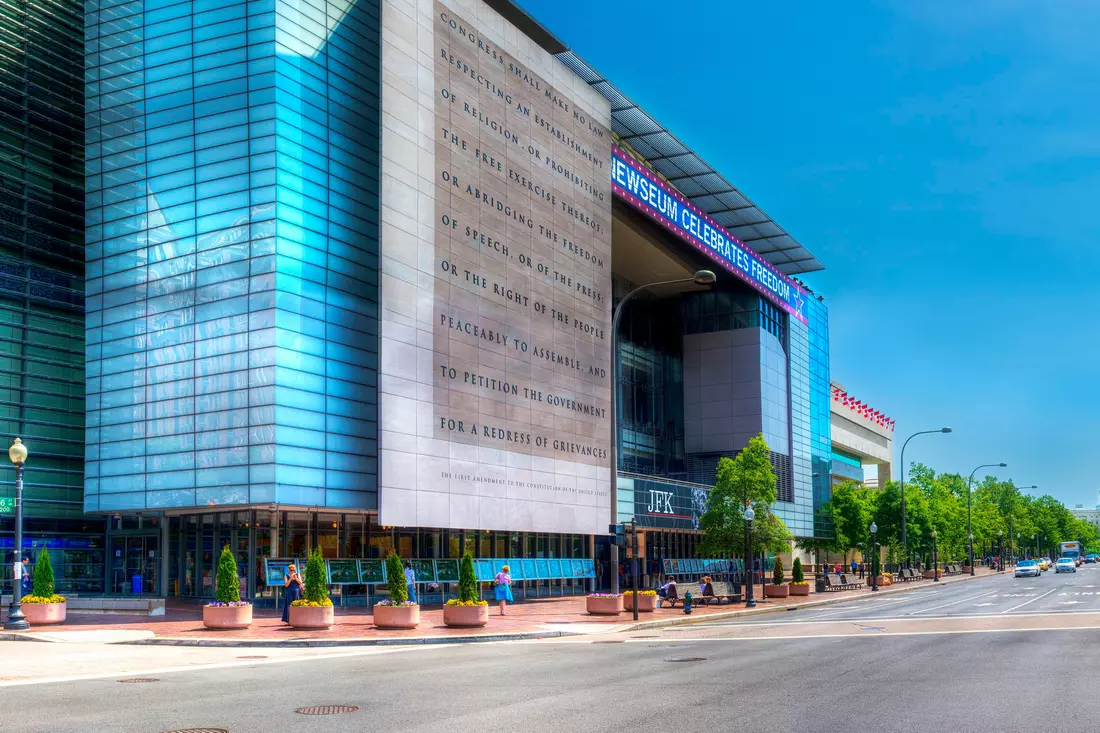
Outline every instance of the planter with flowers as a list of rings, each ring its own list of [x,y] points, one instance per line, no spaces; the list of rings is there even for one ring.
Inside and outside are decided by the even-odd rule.
[[[460,566],[459,581],[459,597],[447,600],[443,610],[443,618],[445,626],[452,627],[468,628],[486,626],[489,620],[488,609],[488,602],[479,598],[478,590],[471,552],[466,552],[463,556]]]
[[[774,565],[772,583],[765,586],[765,593],[766,597],[775,597],[786,598],[789,594],[789,586],[783,581],[785,580],[784,569],[781,557],[777,556]]]
[[[419,625],[420,611],[419,605],[409,600],[407,583],[401,560],[396,553],[391,552],[386,559],[387,585],[389,592],[389,598],[373,605],[373,620],[376,627],[382,629],[414,629]]]
[[[792,580],[788,587],[790,596],[809,596],[809,584],[805,579],[801,559],[797,557],[793,560],[792,569]]]
[[[655,590],[642,590],[638,592],[638,612],[652,612],[656,610],[657,606],[657,594]],[[634,605],[634,593],[631,589],[623,592],[623,608],[627,611],[633,611]]]
[[[27,622],[32,625],[49,625],[62,623],[66,620],[67,608],[66,598],[55,593],[54,573],[47,548],[43,548],[39,552],[34,569],[33,593],[21,598],[22,610]]]
[[[288,615],[290,625],[296,629],[313,630],[328,630],[334,623],[334,609],[325,584],[325,570],[324,561],[320,548],[316,547],[310,552],[305,571],[305,584],[303,597],[292,602]]]
[[[203,623],[206,628],[219,630],[242,629],[250,627],[253,619],[252,606],[249,602],[240,600],[240,588],[236,562],[232,552],[226,544],[220,555],[217,574],[215,594],[216,600],[203,606]]]
[[[619,615],[624,610],[623,595],[618,594],[590,593],[586,599],[586,610],[588,614],[595,615]]]

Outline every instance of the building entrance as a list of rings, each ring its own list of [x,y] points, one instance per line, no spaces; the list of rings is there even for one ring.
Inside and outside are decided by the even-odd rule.
[[[149,535],[128,535],[111,537],[109,584],[109,593],[123,595],[158,594],[159,566],[160,551],[158,534]]]

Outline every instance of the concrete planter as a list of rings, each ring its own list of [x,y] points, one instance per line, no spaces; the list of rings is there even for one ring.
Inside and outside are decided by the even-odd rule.
[[[799,584],[791,583],[788,587],[790,596],[808,596],[810,592],[809,584]]]
[[[475,627],[483,627],[487,625],[489,618],[489,608],[486,604],[482,606],[444,606],[443,613],[443,618],[445,626],[462,628]],[[375,607],[376,616],[379,608]]]
[[[879,587],[884,586],[892,585],[892,581],[888,579],[883,576],[877,576],[876,583]],[[869,582],[870,585],[870,579]]]
[[[963,565],[962,568],[962,572],[965,574],[969,575],[972,571],[972,567],[968,565]]]
[[[250,604],[241,606],[229,606],[225,607],[203,606],[203,623],[206,628],[218,630],[245,629],[251,625],[253,618],[253,608]]]
[[[64,602],[51,604],[21,603],[21,609],[28,623],[32,625],[50,625],[63,623],[66,619],[67,609],[67,604]]]
[[[383,629],[415,629],[419,625],[420,617],[420,606],[415,604],[407,606],[390,606],[374,605],[373,610],[373,618],[375,627]],[[487,624],[487,607],[481,607],[485,610]]]
[[[924,579],[933,579],[935,576],[935,570],[925,570],[921,572]]]
[[[654,595],[639,595],[638,608],[638,612],[651,612],[656,611],[658,596]],[[634,595],[630,593],[623,594],[623,608],[627,611],[633,611],[634,605]]]
[[[586,609],[588,614],[595,615],[619,615],[624,609],[623,600],[623,596],[604,597],[588,596],[586,599]]]
[[[783,584],[770,584],[770,583],[765,586],[765,596],[768,597],[785,598],[789,596],[789,585],[785,583]]]
[[[319,606],[315,607],[305,606],[290,606],[289,611],[289,624],[296,629],[317,630],[329,629],[334,623],[334,606]]]

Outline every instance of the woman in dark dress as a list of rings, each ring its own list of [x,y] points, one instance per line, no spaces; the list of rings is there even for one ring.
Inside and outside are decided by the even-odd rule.
[[[296,571],[296,566],[292,564],[288,566],[288,574],[284,576],[284,581],[285,593],[282,620],[285,623],[289,623],[289,609],[293,601],[299,600],[302,596],[303,585],[301,580]]]

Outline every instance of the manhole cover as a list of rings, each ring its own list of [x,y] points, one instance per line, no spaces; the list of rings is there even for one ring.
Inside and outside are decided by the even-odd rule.
[[[152,683],[161,681],[157,678],[129,678],[127,679],[121,679],[117,681],[120,683]]]
[[[238,656],[235,658],[242,659],[266,659],[269,657],[265,655],[244,655],[242,656]]]
[[[217,728],[189,728],[187,729],[180,729],[163,732],[166,733],[229,733],[227,729]]]
[[[696,662],[705,661],[705,658],[697,657],[683,657],[679,658],[674,657],[670,658],[666,658],[662,661],[675,663],[684,662]]]
[[[333,715],[354,712],[358,710],[359,706],[341,705],[323,705],[321,706],[313,706],[297,708],[295,712],[300,714],[311,715]]]

